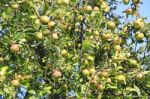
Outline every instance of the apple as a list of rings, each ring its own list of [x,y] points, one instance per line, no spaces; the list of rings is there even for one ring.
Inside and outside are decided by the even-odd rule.
[[[99,11],[99,7],[96,6],[92,9],[95,11]]]
[[[68,4],[70,3],[70,0],[62,0],[63,3]]]
[[[91,84],[96,84],[98,82],[94,79],[93,79],[89,81]]]
[[[61,55],[65,56],[65,54],[66,56],[68,52],[66,51],[68,50],[63,49],[62,51],[61,49]]]
[[[140,3],[140,0],[132,0],[133,3],[136,4]]]
[[[20,83],[18,79],[13,80],[11,81],[12,85],[17,87],[18,85],[19,87]]]
[[[78,21],[82,21],[83,20],[83,16],[81,15],[77,15],[77,19]]]
[[[18,3],[15,3],[11,4],[11,7],[14,9],[18,9],[19,8],[19,4]]]
[[[101,73],[100,71],[100,76],[105,77],[105,78],[109,76],[108,72],[106,71],[102,71]]]
[[[141,72],[137,74],[136,77],[136,78],[140,80],[144,78],[144,74],[145,73]]]
[[[58,70],[54,70],[52,74],[52,77],[56,78],[60,78],[62,75],[62,73]]]
[[[83,69],[82,72],[83,75],[88,76],[90,75],[90,71],[87,69]]]
[[[135,37],[137,40],[142,40],[144,37],[144,33],[137,33],[136,32]]]
[[[42,40],[43,38],[43,33],[41,32],[37,32],[35,35],[36,39],[38,40]]]
[[[116,27],[116,23],[112,21],[108,21],[107,24],[108,28],[112,30],[114,30]]]
[[[107,78],[107,83],[112,83],[112,82],[111,78]]]
[[[50,21],[48,24],[48,28],[51,29],[55,24],[55,22],[54,21]]]
[[[10,51],[13,53],[18,53],[20,50],[19,44],[12,44],[10,47]]]
[[[123,2],[125,5],[129,4],[130,0],[123,0]]]
[[[136,29],[140,29],[144,27],[144,20],[140,18],[137,19],[133,21],[133,25]]]
[[[134,59],[130,59],[129,62],[131,65],[138,65],[138,62]]]
[[[117,51],[121,51],[121,49],[122,49],[120,45],[114,45],[114,49]]]
[[[123,75],[121,74],[117,75],[115,76],[117,77],[115,77],[117,81],[123,81],[127,78]]]
[[[110,41],[112,39],[112,35],[109,33],[103,33],[102,38],[105,40]]]
[[[132,8],[127,8],[129,9],[125,10],[126,14],[131,15],[133,14],[133,12]]]
[[[89,70],[90,74],[92,74],[96,72],[95,68],[90,68]]]
[[[104,12],[109,12],[110,8],[106,2],[102,2],[101,7],[102,8]]]
[[[93,34],[95,36],[99,36],[99,32],[98,31],[94,31]]]
[[[88,60],[93,62],[94,61],[94,57],[90,55],[88,55],[87,57],[87,61]]]
[[[105,87],[101,84],[97,84],[96,87],[98,91],[100,91],[104,90]]]
[[[92,6],[88,5],[83,7],[85,8],[84,9],[87,11],[92,11]]]
[[[63,0],[56,0],[57,5],[58,4],[62,4],[63,2]]]
[[[122,40],[119,36],[115,36],[113,42],[114,44],[119,45],[122,43]]]
[[[46,24],[48,24],[49,20],[49,17],[47,16],[40,16],[40,18],[39,18],[41,23]]]
[[[54,39],[58,39],[59,38],[57,33],[52,33],[52,38]]]

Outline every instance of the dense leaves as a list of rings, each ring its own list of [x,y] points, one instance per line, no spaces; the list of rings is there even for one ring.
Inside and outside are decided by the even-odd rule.
[[[141,18],[138,12],[142,0],[124,0],[120,2],[117,0],[15,0],[1,0],[0,3],[0,94],[1,98],[12,99],[10,98],[41,99],[45,98],[50,99],[55,99],[71,97],[75,97],[79,99],[83,98],[88,99],[126,97],[148,97],[150,94],[150,45],[150,24],[146,22],[146,18]],[[131,5],[131,8],[125,10],[123,16],[115,14],[115,11],[120,4]],[[131,21],[127,22],[128,16],[132,16]]]

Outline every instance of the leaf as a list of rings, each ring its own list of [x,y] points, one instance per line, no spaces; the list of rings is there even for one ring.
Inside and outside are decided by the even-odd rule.
[[[141,92],[139,88],[140,87],[137,87],[134,83],[134,88],[136,91],[139,97],[141,96]]]
[[[126,87],[126,90],[132,92],[132,91],[136,91],[134,88],[130,87]]]
[[[27,91],[31,94],[34,94],[35,96],[36,92],[34,90],[31,90]]]

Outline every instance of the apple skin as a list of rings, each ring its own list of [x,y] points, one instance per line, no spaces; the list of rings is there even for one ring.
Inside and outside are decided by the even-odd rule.
[[[133,24],[134,28],[139,29],[143,28],[144,26],[144,20],[140,18],[138,19],[133,21]]]
[[[19,80],[16,79],[11,81],[12,85],[17,87],[17,86],[21,85],[20,84]]]
[[[88,69],[83,69],[82,72],[83,75],[88,76],[90,75],[90,73]]]
[[[100,91],[104,90],[104,86],[101,84],[97,84],[96,87],[98,91]]]
[[[144,74],[145,73],[141,72],[137,74],[136,77],[139,81],[140,80],[144,78]]]
[[[67,53],[67,50],[63,49],[62,51],[61,49],[61,55],[64,55],[62,56],[67,55],[68,51]]]
[[[129,4],[130,0],[123,0],[123,2],[125,5]]]
[[[142,40],[144,38],[144,34],[142,33],[136,33],[135,36],[136,40]]]
[[[114,45],[114,49],[117,51],[121,51],[121,46],[119,45]]]
[[[100,75],[103,77],[107,78],[109,75],[107,71],[103,71],[99,73],[101,74]]]
[[[107,24],[108,28],[112,30],[114,30],[116,27],[116,23],[112,21],[108,21]]]
[[[89,70],[90,74],[92,74],[96,72],[95,68],[90,68]]]
[[[49,20],[49,17],[47,16],[40,16],[40,18],[39,18],[41,23],[46,24],[48,24]]]
[[[42,40],[43,38],[43,33],[41,32],[37,32],[35,36],[37,40]]]
[[[48,24],[48,28],[51,29],[55,24],[55,22],[54,21],[50,21]]]
[[[60,37],[58,37],[58,33],[52,33],[52,37],[55,41],[56,40]]]
[[[62,73],[58,70],[54,70],[52,74],[52,77],[56,78],[60,78],[62,75]]]
[[[18,53],[20,50],[19,44],[12,44],[10,48],[10,51],[13,53]]]
[[[129,9],[125,10],[126,14],[129,15],[133,15],[133,11],[132,8],[127,8]]]
[[[127,78],[125,76],[120,74],[121,75],[116,75],[116,77],[115,77],[117,81],[123,81]]]

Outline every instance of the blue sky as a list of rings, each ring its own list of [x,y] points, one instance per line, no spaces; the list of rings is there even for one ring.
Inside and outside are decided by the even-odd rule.
[[[148,20],[150,23],[150,0],[140,0],[144,3],[140,5],[140,9],[139,12],[142,18],[143,17],[147,17],[148,18],[147,22]],[[119,14],[123,12],[121,11],[127,10],[125,9],[130,8],[130,3],[129,5],[125,5],[121,4],[121,6],[120,4],[117,10],[117,14],[118,12]],[[118,0],[121,1],[123,0]],[[130,1],[131,1],[132,0],[130,0]]]

